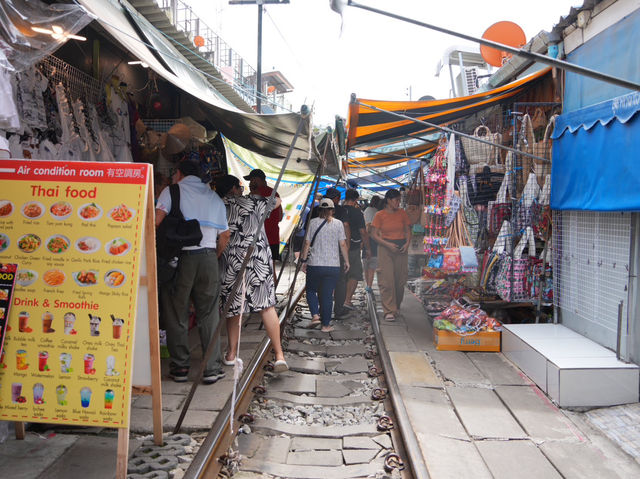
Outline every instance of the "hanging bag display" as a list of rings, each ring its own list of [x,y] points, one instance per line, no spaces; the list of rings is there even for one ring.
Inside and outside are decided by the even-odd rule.
[[[550,119],[546,127],[543,138],[541,141],[534,143],[533,150],[533,155],[549,160],[545,161],[534,159],[534,170],[539,184],[543,184],[546,176],[551,174],[552,144],[551,136],[553,133],[555,127],[555,123],[558,115],[553,115]]]
[[[532,225],[532,215],[534,202],[536,202],[540,194],[540,191],[535,174],[530,173],[520,199],[517,204],[516,227],[516,231],[522,231],[526,228]]]
[[[491,236],[497,234],[504,221],[511,219],[512,207],[510,199],[507,195],[509,191],[509,173],[503,177],[503,178],[494,202],[489,202],[488,209],[488,231]]]
[[[475,245],[478,235],[479,223],[478,214],[471,204],[469,199],[467,177],[460,177],[458,184],[461,202],[461,207],[463,211],[465,222],[469,236],[473,244]]]
[[[463,147],[466,158],[469,164],[472,165],[479,163],[487,163],[490,161],[495,161],[495,156],[499,153],[498,149],[494,146],[486,144],[471,138],[461,137]],[[490,129],[483,125],[479,125],[474,131],[472,136],[480,139],[494,143],[501,143],[502,138],[500,133],[492,133]]]
[[[526,114],[521,118],[520,131],[518,135],[517,149],[529,154],[533,154],[535,142],[534,133],[530,116]],[[529,173],[533,171],[533,159],[523,155],[517,155],[518,161],[515,167],[517,174],[516,188],[517,190],[516,194],[519,195],[523,186],[527,180]]]
[[[533,230],[535,237],[544,240],[548,238],[552,222],[552,215],[550,205],[550,197],[551,175],[546,175],[543,187],[537,199],[533,204],[531,209],[532,215],[531,221]]]
[[[501,263],[496,282],[496,287],[498,294],[504,301],[513,302],[529,301],[536,298],[539,285],[540,267],[542,261],[536,257],[535,248],[535,242],[532,229],[529,227],[514,250],[513,257],[506,255]],[[525,248],[528,249],[526,256],[524,253]]]

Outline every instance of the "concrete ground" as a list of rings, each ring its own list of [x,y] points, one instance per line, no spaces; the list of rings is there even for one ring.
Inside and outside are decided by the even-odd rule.
[[[560,410],[520,371],[500,353],[437,351],[434,345],[431,325],[417,297],[409,292],[402,306],[403,319],[390,323],[382,320],[381,328],[401,390],[402,399],[408,412],[431,478],[483,477],[504,478],[553,478],[621,478],[640,477],[640,439],[639,404],[592,410],[581,413]]]
[[[640,404],[596,409],[583,413],[560,410],[525,376],[500,353],[466,353],[435,350],[430,322],[417,298],[408,291],[402,306],[403,319],[390,323],[381,320],[381,328],[401,390],[402,401],[407,409],[424,458],[432,478],[554,478],[627,478],[640,477]],[[25,441],[15,441],[12,432],[0,446],[0,476],[16,479],[66,479],[70,477],[114,478],[117,435],[113,429],[73,428],[50,430],[40,427],[40,433],[28,431]],[[230,367],[226,367],[227,377],[215,385],[199,387],[181,432],[202,430],[212,423],[231,391]],[[165,432],[172,430],[191,383],[177,384],[166,378],[166,363],[163,367],[163,403]],[[134,397],[131,418],[131,450],[141,444],[139,437],[152,432],[150,397]],[[242,358],[249,361],[252,347],[262,338],[263,332],[254,320],[243,335]],[[194,361],[197,361],[197,335],[193,335]],[[281,289],[292,279],[284,272]]]

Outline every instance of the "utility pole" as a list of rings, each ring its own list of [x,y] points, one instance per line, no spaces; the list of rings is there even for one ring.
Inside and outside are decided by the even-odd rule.
[[[289,0],[229,0],[229,5],[258,5],[258,23],[257,58],[256,85],[256,110],[258,114],[262,113],[262,106],[261,108],[262,100],[262,27],[263,5],[270,4],[290,4]]]

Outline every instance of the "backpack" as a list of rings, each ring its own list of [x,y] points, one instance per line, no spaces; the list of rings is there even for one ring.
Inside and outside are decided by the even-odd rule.
[[[177,184],[169,185],[171,197],[171,210],[158,227],[156,233],[156,248],[158,257],[168,261],[178,256],[183,247],[199,245],[202,239],[202,232],[199,224],[198,219],[186,220],[180,210],[180,190]]]

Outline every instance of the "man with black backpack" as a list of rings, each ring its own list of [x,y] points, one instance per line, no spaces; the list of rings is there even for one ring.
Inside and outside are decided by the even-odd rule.
[[[219,296],[220,286],[218,266],[218,258],[228,243],[230,234],[227,222],[225,205],[219,197],[201,178],[201,169],[199,163],[187,160],[180,163],[172,178],[174,185],[164,189],[157,200],[156,217],[158,255],[171,256],[175,252],[178,262],[173,280],[168,288],[169,296],[166,302],[165,326],[167,333],[167,344],[171,358],[169,375],[177,382],[184,382],[188,379],[190,356],[188,335],[189,329],[189,300],[193,300],[203,355],[220,321],[219,308]],[[218,339],[213,353],[207,362],[202,383],[212,384],[225,376],[222,370],[220,343]]]

